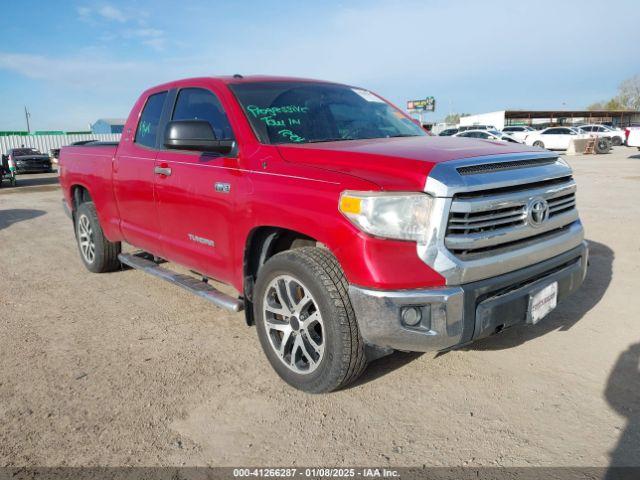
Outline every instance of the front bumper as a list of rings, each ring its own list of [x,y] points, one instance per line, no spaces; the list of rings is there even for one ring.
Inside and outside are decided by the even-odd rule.
[[[21,164],[16,165],[16,174],[42,173],[48,173],[52,172],[52,166],[49,162],[49,164],[29,165],[19,165]]]
[[[579,246],[545,261],[505,274],[455,287],[418,290],[379,291],[350,286],[349,292],[362,336],[366,343],[380,348],[422,352],[447,350],[493,334],[511,326],[528,323],[528,309],[530,296],[553,282],[558,282],[557,301],[561,301],[580,287],[586,274],[588,257],[587,243],[583,241]],[[402,320],[403,311],[411,307],[419,309],[422,320],[417,326],[406,326]]]

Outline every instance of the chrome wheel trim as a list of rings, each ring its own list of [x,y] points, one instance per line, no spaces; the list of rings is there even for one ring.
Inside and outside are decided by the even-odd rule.
[[[299,280],[289,275],[279,275],[270,282],[265,291],[263,299],[263,319],[266,332],[271,347],[278,358],[287,368],[298,374],[309,374],[316,370],[324,356],[325,334],[322,316],[317,303],[307,287]]]
[[[86,262],[93,263],[95,259],[95,245],[94,236],[90,220],[86,215],[82,214],[78,219],[77,229],[78,241],[81,253]]]

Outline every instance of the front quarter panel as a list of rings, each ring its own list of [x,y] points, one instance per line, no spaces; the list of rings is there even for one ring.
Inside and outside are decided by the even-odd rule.
[[[417,255],[416,243],[375,238],[363,233],[350,223],[338,210],[339,196],[345,190],[380,191],[378,185],[350,175],[308,166],[282,162],[275,150],[269,147],[264,147],[251,168],[247,169],[247,187],[238,200],[238,211],[242,218],[238,238],[242,243],[235,249],[238,254],[235,265],[242,265],[241,255],[244,251],[246,240],[254,229],[264,226],[284,228],[305,234],[323,244],[336,256],[351,284],[377,289],[402,289],[444,285],[444,279],[421,261]],[[236,286],[242,285],[242,271],[236,274]]]

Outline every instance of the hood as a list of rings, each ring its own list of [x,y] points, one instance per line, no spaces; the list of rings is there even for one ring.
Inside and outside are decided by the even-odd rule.
[[[422,136],[418,137],[387,138],[345,141],[279,145],[278,149],[285,160],[349,174],[375,183],[385,190],[422,190],[431,169],[436,163],[479,156],[529,152],[540,152],[539,148],[519,144],[467,138]]]

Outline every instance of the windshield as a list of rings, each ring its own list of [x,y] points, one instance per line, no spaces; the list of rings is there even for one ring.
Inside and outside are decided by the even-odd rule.
[[[404,114],[369,91],[340,85],[302,82],[256,82],[252,83],[230,85],[258,137],[262,143],[276,144],[291,143],[311,143],[315,142],[410,136],[425,136],[425,132]]]
[[[32,148],[21,148],[17,149],[13,149],[12,151],[12,155],[15,156],[23,156],[28,155],[39,154],[41,153],[37,150]]]

